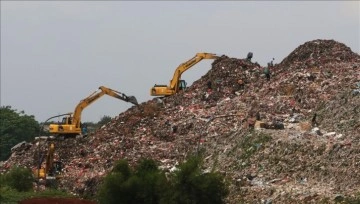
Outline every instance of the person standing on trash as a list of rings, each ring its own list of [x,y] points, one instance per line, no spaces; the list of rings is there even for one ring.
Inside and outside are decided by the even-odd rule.
[[[245,87],[244,82],[242,79],[239,79],[237,82],[238,86],[239,91],[240,90],[244,89],[244,85]]]
[[[212,82],[210,80],[207,82],[207,86],[208,90],[212,90]]]
[[[251,62],[252,56],[253,58],[253,53],[251,52],[250,51],[247,55],[247,56],[246,60],[250,62]]]
[[[312,122],[311,120],[312,124],[313,125],[311,126],[316,127],[318,126],[318,122],[316,120],[317,116],[317,112],[316,114],[315,112],[312,118]]]
[[[268,63],[268,66],[264,67],[264,73],[268,81],[270,80],[270,65],[272,64]]]
[[[86,136],[87,134],[87,125],[86,124],[82,124],[82,135]]]
[[[273,67],[274,66],[273,62],[275,59],[273,57],[270,63],[270,66]]]

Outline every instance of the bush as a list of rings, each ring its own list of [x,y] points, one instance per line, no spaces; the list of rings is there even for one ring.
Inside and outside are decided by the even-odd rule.
[[[171,195],[167,203],[191,203],[195,204],[212,203],[210,204],[224,203],[224,199],[228,194],[228,189],[223,177],[223,176],[216,172],[204,173],[203,174],[200,168],[202,163],[201,157],[195,156],[191,156],[186,162],[179,165],[179,169],[175,173],[172,178],[172,192],[168,195]]]
[[[100,203],[120,203],[118,204],[125,203],[159,203],[162,193],[163,188],[166,188],[166,180],[165,176],[157,167],[156,163],[151,160],[143,159],[139,164],[136,170],[132,171],[128,164],[125,160],[121,160],[116,163],[111,173],[105,177],[104,181],[100,189],[98,194],[98,198]]]
[[[190,203],[195,204],[210,203],[215,204],[220,203],[224,203],[224,199],[228,194],[228,189],[225,183],[223,176],[216,172],[204,173],[200,170],[202,159],[199,157],[190,157],[187,162],[180,165],[178,170],[174,174],[169,176],[169,180],[166,179],[164,172],[159,170],[154,160],[145,159],[141,160],[135,170],[130,169],[128,163],[124,160],[118,161],[114,167],[112,172],[106,176],[100,188],[98,195],[98,199],[100,203],[105,203],[109,204],[114,203],[145,203],[150,204],[167,203],[174,203],[178,204],[185,203]]]
[[[17,203],[23,199],[31,193],[29,192],[18,192],[18,191],[13,189],[8,186],[3,186],[1,187],[0,188],[0,203]]]
[[[34,179],[31,170],[26,168],[20,167],[14,166],[16,167],[11,168],[9,172],[4,175],[2,179],[3,185],[9,186],[9,187],[14,189],[20,192],[28,191],[32,189]]]
[[[5,203],[9,204],[10,203],[18,203],[23,200],[36,197],[40,198],[45,197],[52,198],[56,197],[63,198],[70,198],[75,197],[71,195],[62,191],[54,190],[48,190],[37,192],[30,191],[26,192],[19,192],[7,186],[3,186],[5,187],[0,187],[0,203]]]
[[[136,169],[135,174],[135,176],[139,179],[140,183],[140,188],[138,194],[139,198],[138,203],[154,203],[152,204],[160,203],[160,201],[166,192],[168,184],[164,173],[158,169],[158,167],[154,160],[144,159],[140,161],[140,162]]]

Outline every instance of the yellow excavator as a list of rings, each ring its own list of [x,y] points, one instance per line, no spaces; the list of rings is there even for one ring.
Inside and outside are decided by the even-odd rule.
[[[153,96],[168,96],[172,95],[176,93],[180,90],[182,90],[186,88],[186,84],[185,80],[181,80],[181,76],[183,72],[184,72],[199,62],[204,59],[216,59],[220,57],[215,54],[207,53],[197,53],[194,57],[187,61],[179,65],[175,71],[175,72],[172,79],[171,78],[170,84],[169,86],[165,85],[159,85],[155,84],[150,90],[150,95]]]
[[[73,113],[62,114],[66,116],[62,118],[62,122],[57,124],[49,124],[49,132],[56,136],[73,136],[80,135],[84,134],[84,133],[81,121],[81,115],[84,108],[85,108],[105,94],[133,104],[138,105],[137,99],[133,96],[128,96],[122,93],[100,85],[99,89],[86,98],[80,101],[80,102],[76,107]]]
[[[63,167],[63,164],[59,161],[54,161],[54,156],[55,148],[54,143],[51,143],[48,148],[48,151],[46,156],[45,165],[46,166],[42,167],[41,166],[43,160],[39,158],[39,161],[38,168],[34,170],[33,174],[36,179],[43,179],[44,181],[49,180],[60,179],[61,177],[61,171]]]

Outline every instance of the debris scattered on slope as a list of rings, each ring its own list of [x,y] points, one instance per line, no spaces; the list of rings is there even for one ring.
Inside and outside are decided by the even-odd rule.
[[[127,159],[132,166],[142,157],[154,158],[164,170],[171,171],[190,154],[205,150],[205,170],[215,169],[223,173],[232,182],[228,203],[249,202],[264,202],[288,203],[292,200],[300,202],[318,201],[327,198],[336,198],[338,194],[351,196],[360,189],[360,150],[360,123],[359,114],[360,94],[358,94],[360,79],[360,56],[341,43],[331,40],[315,40],[305,43],[297,48],[279,64],[270,67],[272,76],[268,82],[261,66],[246,60],[222,56],[214,61],[210,70],[186,90],[169,97],[147,101],[122,113],[93,134],[85,138],[70,139],[55,142],[57,156],[65,165],[60,187],[80,195],[94,193],[103,176],[111,170],[114,162],[120,159]],[[46,153],[47,141],[39,138],[25,151],[16,149],[11,157],[2,165],[1,170],[5,171],[14,164],[35,168],[40,155]]]

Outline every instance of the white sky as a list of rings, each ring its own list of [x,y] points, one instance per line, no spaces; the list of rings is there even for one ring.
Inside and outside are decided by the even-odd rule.
[[[317,2],[307,1],[254,1],[145,1],[104,1],[52,1],[1,1],[1,106],[9,105],[18,110],[24,110],[26,114],[35,116],[36,121],[42,122],[52,116],[73,111],[78,102],[92,93],[102,85],[119,91],[128,95],[135,95],[140,103],[154,98],[148,93],[154,84],[168,84],[177,66],[191,58],[198,52],[209,52],[236,58],[245,58],[249,51],[254,53],[253,60],[265,65],[274,57],[275,63],[279,63],[296,48],[305,42],[317,39],[333,39],[347,45],[356,53],[360,53],[360,8],[359,1],[321,1]],[[115,117],[133,105],[105,95],[84,110],[82,121],[98,122],[104,115]],[[200,78],[210,69],[212,60],[203,60],[182,75],[182,79],[187,80],[188,85]]]

